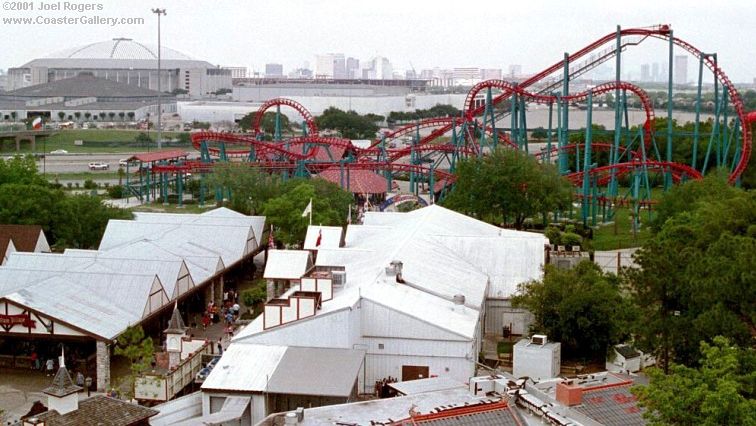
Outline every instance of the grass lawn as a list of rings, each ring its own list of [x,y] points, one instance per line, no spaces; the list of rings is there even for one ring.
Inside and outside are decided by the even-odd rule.
[[[615,223],[601,226],[594,230],[592,243],[593,249],[598,251],[611,250],[641,246],[651,236],[649,223],[648,225],[649,214],[647,210],[641,210],[641,226],[637,233],[633,234],[631,226],[630,210],[626,208],[622,208],[617,210],[615,214]]]
[[[139,130],[87,129],[71,130],[60,130],[47,138],[39,138],[36,143],[36,152],[49,152],[60,149],[64,149],[70,153],[104,153],[137,152],[147,151],[147,146],[135,143],[135,138],[141,133],[147,132]],[[15,142],[5,141],[0,148],[1,152],[15,152]],[[179,138],[180,132],[163,132],[163,139],[170,139]],[[30,143],[22,141],[21,152],[28,153],[33,152]],[[165,147],[175,147],[190,148],[191,144],[164,143]],[[152,139],[156,138],[156,131],[152,130],[148,133]],[[82,140],[84,144],[80,146],[74,145],[75,140]],[[150,148],[155,150],[155,141]]]
[[[46,174],[48,180],[52,182],[56,179],[63,181],[85,180],[90,179],[94,181],[101,180],[109,180],[118,179],[118,174],[117,170],[115,171],[80,172],[49,173]],[[124,181],[125,183],[125,176]]]

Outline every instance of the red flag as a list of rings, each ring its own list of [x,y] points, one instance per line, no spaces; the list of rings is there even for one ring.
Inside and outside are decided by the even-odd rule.
[[[316,247],[319,247],[321,243],[322,237],[322,229],[320,229],[319,232],[316,242]]]

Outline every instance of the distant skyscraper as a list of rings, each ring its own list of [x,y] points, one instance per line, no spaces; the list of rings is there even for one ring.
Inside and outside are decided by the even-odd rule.
[[[502,78],[502,70],[500,69],[481,69],[480,71],[482,80],[501,80]]]
[[[347,75],[346,70],[345,58],[343,53],[326,53],[328,54],[316,55],[315,73],[317,78],[345,79]]]
[[[360,64],[358,59],[349,56],[346,60],[346,78],[353,79],[361,77],[359,70]]]
[[[298,69],[292,71],[288,74],[288,78],[295,79],[312,79],[313,77],[313,71],[307,68],[296,68]]]
[[[283,68],[282,64],[281,64],[270,63],[265,65],[265,76],[268,77],[283,77]]]
[[[674,82],[677,84],[687,84],[688,80],[688,72],[687,68],[688,60],[688,56],[684,55],[679,55],[674,57]]]
[[[658,82],[662,80],[662,75],[661,77],[660,72],[659,63],[654,63],[652,64],[652,68],[651,81],[656,82]]]
[[[522,75],[522,66],[518,64],[513,64],[509,66],[508,78],[516,78]]]
[[[651,79],[651,75],[650,70],[651,72],[650,65],[648,64],[642,64],[641,67],[641,74],[640,81],[643,82],[647,82],[652,81]]]
[[[231,75],[232,79],[235,78],[246,78],[247,76],[247,68],[245,67],[228,66],[226,67],[222,67],[223,69],[231,71]]]
[[[390,62],[386,57],[378,56],[369,61],[367,67],[362,70],[362,76],[366,79],[383,79],[388,80],[393,78],[393,68]]]

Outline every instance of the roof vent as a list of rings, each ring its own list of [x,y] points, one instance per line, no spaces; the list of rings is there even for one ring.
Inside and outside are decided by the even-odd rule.
[[[547,342],[547,337],[546,335],[542,335],[536,334],[531,337],[531,344],[541,345],[542,346],[546,344]]]
[[[464,295],[460,294],[457,294],[453,296],[453,301],[455,305],[464,305],[466,300]]]
[[[386,270],[386,275],[389,276],[394,276],[401,275],[403,266],[402,262],[398,260],[392,260]]]

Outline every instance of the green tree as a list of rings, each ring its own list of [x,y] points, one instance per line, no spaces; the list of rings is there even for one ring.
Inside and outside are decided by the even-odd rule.
[[[756,192],[722,186],[721,176],[710,176],[700,182],[689,182],[665,195],[659,204],[659,229],[634,256],[638,267],[624,271],[625,280],[643,315],[636,328],[637,342],[642,349],[656,351],[662,367],[667,369],[671,361],[690,366],[697,366],[700,355],[698,347],[700,341],[711,342],[715,336],[721,335],[742,346],[750,345],[752,330],[756,329],[756,289],[755,283],[756,260],[752,255],[756,249]]]
[[[549,136],[548,135],[547,131],[542,127],[538,127],[533,130],[531,136],[535,139],[545,139]]]
[[[90,112],[86,112],[85,111],[84,116],[87,121],[89,121],[91,117],[91,113]]]
[[[371,117],[362,116],[354,111],[349,111],[345,112],[335,107],[330,107],[324,111],[320,116],[315,119],[319,129],[329,129],[338,131],[342,137],[350,139],[374,139],[379,128],[375,123],[375,116]]]
[[[125,113],[122,111],[118,113],[118,115],[121,121],[123,121],[125,116]]]
[[[131,121],[132,120],[133,120],[135,116],[135,113],[133,111],[129,111],[127,114],[127,115]]]
[[[537,214],[544,218],[547,214],[559,209],[563,210],[567,208],[572,198],[572,188],[570,183],[560,175],[553,165],[540,163],[533,157],[521,151],[505,148],[499,148],[487,156],[467,159],[460,162],[457,173],[457,181],[454,188],[444,202],[447,207],[489,222],[513,224],[516,228],[521,229],[527,218],[534,218]]]
[[[11,183],[28,185],[29,184],[43,186],[47,186],[47,182],[38,172],[35,160],[31,155],[22,156],[16,155],[9,159],[4,159],[0,158],[0,186]]]
[[[54,241],[54,236],[50,234],[55,228],[60,203],[65,195],[59,190],[54,190],[44,186],[13,183],[2,183],[0,187],[0,223],[11,224],[33,224],[40,225],[48,236]]]
[[[116,114],[114,113],[116,112],[110,111],[112,112],[108,112],[108,117],[109,117],[112,122]]]
[[[73,114],[78,122],[81,116],[81,112],[78,112],[78,111]]]
[[[147,134],[143,132],[140,132],[135,138],[135,143],[136,143],[141,146],[149,146],[153,141],[151,137]]]
[[[281,190],[278,176],[264,173],[258,169],[243,163],[229,163],[219,163],[214,167],[213,174],[209,175],[207,181],[210,190],[219,189],[230,195],[228,207],[241,213],[255,215],[260,214],[266,201],[279,195]]]
[[[276,112],[268,111],[263,116],[261,124],[261,129],[269,136],[274,135],[275,131]],[[257,110],[246,115],[239,121],[239,125],[242,130],[247,131],[251,130],[254,121],[257,114]],[[281,114],[280,119],[281,133],[291,133],[291,125],[290,121],[286,115]]]
[[[280,196],[270,199],[264,204],[263,213],[269,222],[277,228],[276,238],[287,244],[299,244],[303,242],[309,222],[308,217],[302,217],[302,213],[312,199],[312,223],[316,224],[340,226],[345,224],[349,206],[354,200],[352,194],[327,181],[320,179],[305,180],[301,179],[292,179],[283,186]]]
[[[605,359],[609,346],[623,341],[629,337],[627,324],[631,322],[635,312],[629,300],[621,295],[619,284],[616,276],[603,273],[595,263],[585,260],[572,269],[564,270],[558,269],[551,265],[546,266],[544,280],[521,284],[512,302],[513,306],[525,308],[534,315],[535,320],[531,331],[547,334],[552,340],[561,342],[565,357],[576,359],[601,360]]]
[[[63,121],[63,120],[65,117],[65,112],[61,111],[58,112],[59,121]]]
[[[129,360],[130,368],[130,374],[124,378],[129,393],[128,396],[130,400],[134,395],[134,383],[139,376],[150,368],[154,357],[154,348],[152,339],[146,335],[141,326],[130,326],[117,338],[117,343],[114,349],[114,355],[123,356]]]
[[[644,415],[651,425],[756,425],[756,401],[754,393],[756,382],[756,355],[752,348],[740,349],[731,345],[726,338],[719,336],[714,338],[712,346],[702,341],[700,347],[702,358],[701,368],[692,368],[682,365],[672,364],[669,375],[665,375],[660,369],[652,368],[646,371],[650,379],[649,385],[633,387],[632,392],[639,397],[639,403],[647,409]]]
[[[87,195],[76,195],[63,198],[56,207],[56,218],[54,222],[53,234],[56,246],[63,247],[87,249],[93,249],[98,246],[109,220],[114,219],[132,219],[133,215],[130,211],[105,205],[100,198]]]

